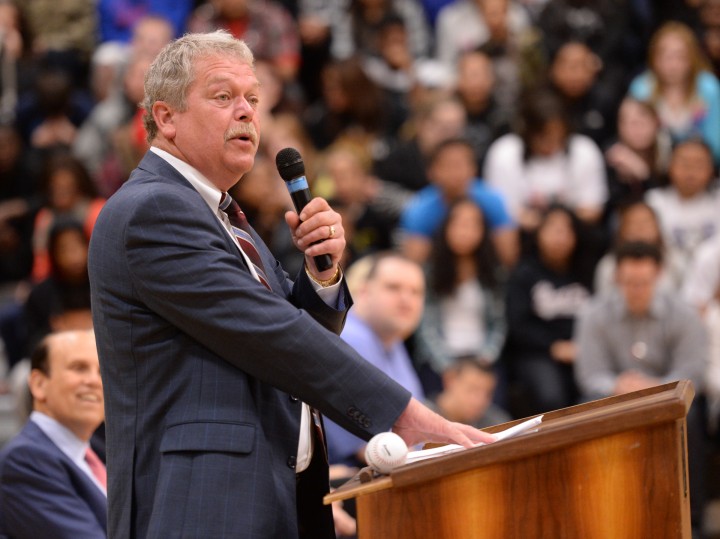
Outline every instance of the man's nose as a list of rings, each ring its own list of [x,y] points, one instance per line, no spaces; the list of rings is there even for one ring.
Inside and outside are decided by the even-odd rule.
[[[255,111],[254,107],[243,97],[239,97],[236,101],[235,108],[235,120],[252,120],[254,115]]]

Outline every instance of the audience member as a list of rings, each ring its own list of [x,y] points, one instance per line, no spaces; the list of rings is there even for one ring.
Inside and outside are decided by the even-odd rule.
[[[636,391],[664,383],[686,379],[692,381],[697,392],[702,392],[708,361],[708,345],[706,331],[697,313],[676,294],[659,289],[658,284],[662,266],[661,253],[657,246],[641,243],[627,243],[616,252],[618,292],[592,300],[579,317],[575,337],[577,348],[576,369],[577,383],[585,399],[593,399]],[[687,417],[692,520],[695,528],[701,529],[703,502],[703,465],[704,453],[702,416],[696,400]]]
[[[25,350],[27,356],[48,333],[59,330],[56,324],[65,322],[68,318],[73,317],[80,327],[92,327],[90,309],[90,288],[87,270],[88,250],[88,239],[83,224],[71,218],[60,218],[55,220],[49,233],[48,241],[49,273],[47,277],[32,287],[23,307],[23,319],[27,334]]]
[[[0,125],[0,287],[11,283],[15,283],[27,277],[32,266],[32,254],[31,243],[33,216],[38,202],[36,195],[36,176],[24,150],[18,133],[13,127]]]
[[[596,265],[594,275],[594,292],[598,295],[609,293],[616,289],[616,250],[629,242],[644,242],[657,247],[663,255],[664,262],[659,279],[658,286],[669,290],[677,290],[683,280],[684,272],[682,261],[675,251],[668,252],[665,247],[665,243],[657,214],[646,202],[640,200],[619,208],[617,228],[611,251],[605,254]]]
[[[370,173],[371,159],[365,148],[338,144],[325,151],[325,181],[330,184],[327,198],[334,209],[342,215],[347,245],[344,255],[343,266],[347,266],[355,260],[373,252],[388,250],[393,246],[391,235],[397,221],[390,215],[378,208],[375,202],[381,188],[380,181]]]
[[[90,237],[97,216],[104,203],[104,199],[97,196],[97,191],[88,172],[78,160],[65,153],[57,153],[46,161],[43,182],[43,190],[46,197],[45,204],[36,215],[33,232],[33,251],[34,257],[32,277],[36,282],[47,277],[50,271],[49,256],[47,249],[49,233],[56,219],[63,216],[70,216],[82,223],[87,237]]]
[[[458,56],[456,94],[464,106],[467,116],[467,122],[466,135],[473,145],[478,157],[478,163],[481,170],[486,152],[493,141],[510,131],[511,116],[504,107],[498,106],[497,97],[504,90],[496,88],[496,79],[492,58],[482,49],[476,49],[462,53]]]
[[[419,334],[421,343],[428,347],[428,359],[433,362],[432,368],[440,375],[452,364],[455,357],[471,355],[492,366],[498,358],[505,340],[506,330],[502,271],[491,239],[487,233],[488,227],[487,221],[481,209],[473,199],[461,198],[452,203],[434,240],[428,266],[428,290],[424,314]]]
[[[525,88],[535,87],[542,78],[547,67],[547,58],[542,45],[541,34],[532,26],[516,28],[512,18],[513,13],[511,1],[506,0],[482,0],[484,17],[489,33],[488,38],[480,47],[492,59],[496,80],[496,91],[497,103],[505,115],[512,117],[517,113],[518,99]]]
[[[531,231],[536,228],[541,214],[551,203],[558,202],[570,207],[582,221],[593,224],[600,219],[607,196],[607,188],[603,158],[599,148],[591,139],[583,135],[573,133],[565,113],[565,109],[558,97],[546,92],[527,94],[521,107],[518,132],[502,136],[491,145],[486,158],[483,175],[489,185],[498,190],[505,199],[510,213],[524,231]]]
[[[614,117],[625,88],[603,81],[603,64],[599,57],[585,44],[579,41],[569,41],[558,48],[551,60],[548,74],[551,88],[558,93],[564,104],[574,132],[591,137],[599,146],[603,147],[614,130]]]
[[[31,50],[42,62],[66,73],[76,88],[85,87],[87,83],[89,60],[96,45],[97,25],[94,0],[34,0],[30,2],[21,2],[21,6],[27,19],[32,40]]]
[[[283,6],[274,0],[214,0],[200,4],[193,13],[188,23],[188,31],[193,32],[207,32],[218,29],[226,29],[236,38],[244,40],[254,53],[256,59],[268,62],[274,66],[277,73],[286,84],[292,82],[296,76],[300,65],[300,42],[296,24],[291,15]]]
[[[718,299],[720,295],[720,289],[717,289],[713,299],[704,310],[703,317],[709,338],[709,344],[708,367],[705,375],[704,386],[708,407],[708,427],[709,433],[716,441],[720,432],[720,303]]]
[[[422,401],[425,397],[422,386],[403,341],[415,331],[421,319],[425,290],[425,282],[421,267],[398,253],[386,252],[370,255],[370,262],[361,276],[356,280],[350,277],[355,286],[352,292],[355,301],[353,309],[349,311],[345,326],[340,336],[367,360],[411,392],[415,398]],[[364,456],[365,442],[332,422],[325,420],[327,446],[330,464],[345,464],[351,466],[360,466],[365,464]]]
[[[491,39],[493,27],[492,23],[497,21],[497,12],[507,12],[502,18],[506,19],[507,32],[511,34],[519,33],[530,26],[530,20],[526,11],[514,0],[455,0],[439,11],[436,23],[435,41],[436,47],[436,58],[453,70],[461,53],[481,46]]]
[[[416,59],[429,56],[431,39],[424,13],[417,0],[339,0],[336,6],[335,16],[331,22],[331,55],[337,59],[346,59],[356,55],[363,57],[380,55],[379,34],[387,17],[400,17],[407,32],[408,44],[411,55]]]
[[[637,99],[649,101],[653,104],[658,112],[662,127],[672,138],[673,142],[683,141],[693,137],[701,137],[711,149],[715,164],[720,163],[720,84],[715,76],[709,71],[698,41],[691,29],[679,22],[668,22],[655,32],[650,43],[648,59],[648,69],[633,80],[628,93]]]
[[[393,109],[397,110],[400,116],[399,120],[404,123],[410,113],[412,90],[418,83],[418,78],[424,65],[433,61],[426,58],[418,58],[414,57],[410,48],[409,38],[406,26],[402,18],[395,15],[388,15],[378,25],[377,34],[377,54],[362,56],[363,68],[369,77],[386,93],[387,97],[393,104]]]
[[[104,420],[103,395],[97,351],[93,331],[72,331],[50,335],[32,352],[31,371],[28,382],[33,399],[33,412],[21,432],[3,448],[0,454],[0,535],[21,539],[34,539],[42,537],[104,539],[106,535],[107,515],[106,480],[104,464],[89,446],[90,437]]]
[[[576,356],[576,348],[572,340],[573,329],[577,312],[589,300],[591,292],[583,265],[587,260],[584,256],[580,222],[569,209],[554,204],[544,212],[534,235],[534,245],[513,270],[508,279],[506,301],[508,332],[504,357],[507,362],[511,393],[516,394],[514,416],[532,415],[576,404],[578,395],[573,375],[573,366]]]
[[[651,104],[627,96],[620,104],[617,114],[617,137],[605,151],[605,159],[607,166],[609,198],[607,204],[606,218],[613,219],[618,208],[624,205],[641,199],[648,190],[660,185],[660,180],[666,172],[670,156],[670,141],[666,133],[660,131],[660,125],[657,113]]]
[[[550,56],[554,56],[562,45],[571,41],[583,43],[600,59],[608,80],[619,85],[625,84],[626,74],[632,72],[643,59],[633,44],[632,37],[628,35],[629,7],[613,1],[579,0],[549,0],[539,14],[537,25],[542,33],[545,46]]]
[[[416,193],[410,201],[402,214],[399,226],[401,237],[401,249],[407,256],[421,263],[425,262],[430,254],[433,236],[440,227],[447,213],[448,206],[457,199],[468,196],[474,200],[482,210],[489,224],[489,231],[501,262],[509,267],[517,259],[517,236],[515,227],[505,207],[505,202],[498,192],[477,178],[477,170],[474,149],[466,139],[455,138],[443,141],[435,149],[428,165],[428,174],[431,184]]]
[[[717,296],[718,290],[720,290],[720,234],[716,234],[711,238],[701,243],[696,250],[692,262],[687,269],[686,278],[683,283],[682,294],[686,301],[702,313],[712,302]]]
[[[451,365],[442,374],[442,391],[429,403],[430,407],[447,419],[472,425],[478,428],[484,428],[507,422],[512,419],[508,413],[493,402],[494,393],[497,383],[496,376],[491,366],[474,356],[462,356],[455,359]]]
[[[382,180],[401,187],[405,191],[416,192],[428,185],[427,170],[429,158],[440,143],[445,140],[463,136],[466,132],[468,118],[461,102],[456,98],[448,96],[440,96],[431,99],[417,107],[409,123],[410,136],[395,146],[386,157],[377,161],[374,168],[375,174]]]
[[[12,124],[15,120],[17,103],[20,95],[31,89],[35,63],[31,57],[29,30],[26,23],[24,15],[18,3],[14,0],[0,0],[0,66],[0,124]]]
[[[53,67],[45,67],[40,70],[36,76],[33,90],[20,98],[17,111],[16,124],[25,142],[41,157],[50,151],[60,148],[67,148],[72,145],[78,128],[90,113],[93,103],[89,93],[73,88],[71,80],[66,73]]]
[[[75,156],[82,161],[103,196],[110,196],[128,176],[117,178],[118,173],[112,174],[109,166],[111,157],[116,157],[113,146],[113,137],[121,126],[134,123],[133,118],[142,125],[142,111],[138,108],[144,94],[143,85],[145,75],[153,58],[142,55],[135,55],[130,60],[123,73],[121,86],[104,100],[97,104],[87,119],[83,122],[73,142],[72,151]],[[141,128],[142,138],[145,139],[145,131]],[[136,162],[130,169],[134,168]]]
[[[322,73],[322,98],[309,105],[304,114],[304,123],[314,145],[318,150],[324,150],[333,143],[344,137],[365,141],[373,151],[373,155],[385,155],[384,145],[386,136],[396,130],[399,116],[391,111],[390,103],[380,88],[367,76],[358,58],[351,58],[346,60],[334,61],[325,66]]]
[[[704,322],[709,336],[709,344],[708,367],[704,381],[704,389],[708,407],[708,425],[710,434],[719,440],[720,428],[720,235],[716,235],[712,238],[702,243],[698,248],[685,278],[681,292],[683,299],[698,311]]]
[[[720,194],[713,182],[714,171],[711,152],[707,145],[698,140],[690,140],[678,144],[673,151],[668,172],[670,186],[651,190],[646,195],[646,201],[655,211],[659,217],[665,243],[670,256],[677,256],[684,270],[688,267],[697,248],[702,242],[716,235],[720,229]]]
[[[700,12],[700,17],[702,25],[701,40],[704,52],[716,77],[720,74],[720,0],[705,0],[701,3]]]

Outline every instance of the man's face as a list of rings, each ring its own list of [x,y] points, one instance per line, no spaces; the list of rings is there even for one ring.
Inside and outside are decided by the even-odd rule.
[[[389,258],[380,261],[376,269],[375,275],[361,287],[357,301],[366,321],[382,339],[393,340],[404,340],[415,330],[420,321],[423,310],[425,286],[422,270],[414,263],[401,259]]]
[[[188,91],[186,111],[172,110],[171,118],[164,134],[177,149],[178,156],[200,171],[221,190],[227,190],[239,180],[241,176],[252,168],[259,141],[259,116],[256,112],[259,100],[259,84],[251,66],[231,57],[222,55],[199,58],[195,64],[195,79]]]
[[[628,310],[632,315],[642,316],[648,313],[653,299],[656,285],[661,268],[650,258],[642,259],[625,259],[620,262],[616,271],[617,283],[625,301]]]
[[[96,346],[93,333],[89,331],[74,331],[53,335],[49,342],[49,374],[45,374],[38,370],[32,370],[30,377],[30,383],[35,409],[53,418],[77,435],[80,439],[87,440],[104,419],[104,410],[103,389]]]

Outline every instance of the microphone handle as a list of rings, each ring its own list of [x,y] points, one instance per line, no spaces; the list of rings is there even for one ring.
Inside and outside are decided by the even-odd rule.
[[[309,189],[299,189],[297,190],[290,190],[290,195],[297,213],[299,214],[302,210],[311,200],[311,195]],[[324,271],[330,269],[332,266],[332,257],[328,254],[324,254],[320,255],[313,256],[316,265],[319,271]],[[320,240],[312,244],[320,243],[325,240]]]

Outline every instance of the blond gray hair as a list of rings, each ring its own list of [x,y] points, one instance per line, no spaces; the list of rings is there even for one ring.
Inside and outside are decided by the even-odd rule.
[[[144,87],[144,98],[140,106],[145,110],[144,123],[149,144],[157,136],[158,128],[152,114],[152,108],[155,102],[162,101],[180,111],[186,110],[188,90],[195,77],[195,63],[198,59],[213,56],[228,56],[254,67],[253,53],[244,42],[235,38],[225,30],[219,30],[211,33],[195,33],[187,34],[165,46],[152,63],[145,78]]]

